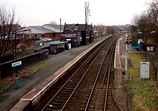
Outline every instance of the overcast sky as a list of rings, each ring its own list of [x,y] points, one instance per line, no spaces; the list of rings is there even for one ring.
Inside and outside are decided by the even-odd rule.
[[[0,6],[6,6],[6,7],[11,9],[11,8],[15,7],[16,18],[20,19],[21,22],[23,26],[37,25],[41,25],[50,23],[52,21],[56,21],[59,25],[60,23],[60,17],[63,25],[66,21],[66,23],[85,23],[85,14],[84,10],[85,6],[85,2],[89,2],[90,6],[89,8],[90,10],[89,23],[91,23],[94,25],[100,24],[107,25],[119,25],[130,24],[133,17],[138,14],[138,15],[143,12],[143,11],[148,9],[148,4],[146,3],[151,3],[151,0],[0,0]]]

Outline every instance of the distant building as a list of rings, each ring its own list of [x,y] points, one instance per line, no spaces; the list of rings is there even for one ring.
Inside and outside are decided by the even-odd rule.
[[[63,32],[64,25],[59,26],[61,25],[59,25],[47,24],[46,24],[41,27],[52,31],[54,32],[50,33],[45,33],[45,36],[43,37],[50,38],[60,38],[60,33]]]
[[[103,36],[107,34],[107,31],[105,26],[94,26],[93,29],[94,35],[95,37],[99,37]]]
[[[36,38],[34,39],[38,38],[37,39],[42,37],[44,38],[48,38],[55,39],[60,37],[60,34],[63,30],[63,25],[59,26],[61,25],[44,24],[46,25],[38,26],[31,26],[23,28],[18,34],[19,37],[24,38],[28,38],[32,39]]]

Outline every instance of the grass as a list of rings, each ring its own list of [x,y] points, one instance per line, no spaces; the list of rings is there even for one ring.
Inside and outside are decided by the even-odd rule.
[[[43,62],[39,62],[31,66],[24,69],[25,70],[20,71],[20,73],[18,73],[19,80],[20,78],[21,80],[27,78],[25,77],[30,76],[43,68],[51,64],[49,63]],[[11,86],[15,84],[14,83],[15,74],[13,74],[13,76],[8,77],[4,79],[2,79],[0,86],[0,92],[1,92],[7,89]]]
[[[104,37],[108,37],[109,36],[105,35],[102,37],[98,37],[94,38],[94,41],[98,41],[104,38]]]
[[[36,64],[35,64],[29,68],[29,73],[28,71],[29,75],[31,75],[43,68],[49,65],[50,65],[50,63],[40,62]]]
[[[154,84],[158,84],[158,82],[151,81],[150,79],[140,79],[140,62],[144,61],[144,55],[136,54],[129,54],[129,56],[133,65],[133,68],[129,68],[128,69],[128,74],[130,70],[131,69],[132,69],[132,74],[133,78],[130,82],[129,80],[127,84],[129,86],[131,91],[132,91],[132,110],[135,111],[157,111],[158,105],[158,95],[157,95],[153,86]]]
[[[144,55],[142,54],[143,55],[137,54],[129,54],[129,56],[134,67],[133,68],[128,68],[128,72],[130,69],[132,69],[132,76],[137,77],[139,76],[140,70],[140,62],[143,62],[144,60]]]
[[[6,85],[0,86],[0,92],[5,90],[9,88],[11,85],[10,84]]]

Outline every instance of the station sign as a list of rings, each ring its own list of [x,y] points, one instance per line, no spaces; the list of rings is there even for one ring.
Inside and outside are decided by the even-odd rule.
[[[77,37],[77,34],[61,34],[61,37]]]
[[[18,62],[13,62],[12,65],[12,67],[16,67],[22,65],[22,61],[16,61]]]

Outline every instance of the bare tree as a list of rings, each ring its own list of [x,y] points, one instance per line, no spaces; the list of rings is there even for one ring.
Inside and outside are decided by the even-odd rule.
[[[111,26],[107,26],[106,28],[108,29],[106,29],[108,34],[114,34],[115,32],[114,28]]]
[[[150,23],[156,26],[158,26],[158,2],[156,2],[156,0],[155,1],[153,0],[153,1],[150,5],[149,9],[148,10],[148,16],[150,20]]]
[[[9,58],[13,57],[11,55],[13,54],[15,43],[13,40],[15,37],[15,33],[18,29],[19,28],[18,21],[15,21],[15,10],[14,8],[10,11],[5,8],[7,7],[0,7],[0,63],[5,61],[9,56]]]
[[[50,24],[55,25],[57,25],[57,22],[55,21],[51,21]]]
[[[153,0],[150,4],[149,2],[149,7],[147,11],[143,11],[145,12],[143,13],[139,16],[135,16],[132,22],[135,27],[135,29],[136,29],[142,32],[143,37],[145,38],[147,46],[148,45],[154,45],[155,49],[158,50],[158,37],[157,39],[158,35],[158,4],[157,0]]]
[[[138,26],[139,16],[140,15],[135,15],[132,20],[132,25],[134,26]]]
[[[153,0],[151,4],[150,5],[149,9],[148,10],[148,17],[149,21],[148,19],[150,30],[152,32],[156,32],[151,35],[152,37],[153,44],[156,50],[157,50],[158,44],[158,37],[157,39],[158,35],[158,4],[157,0]]]

